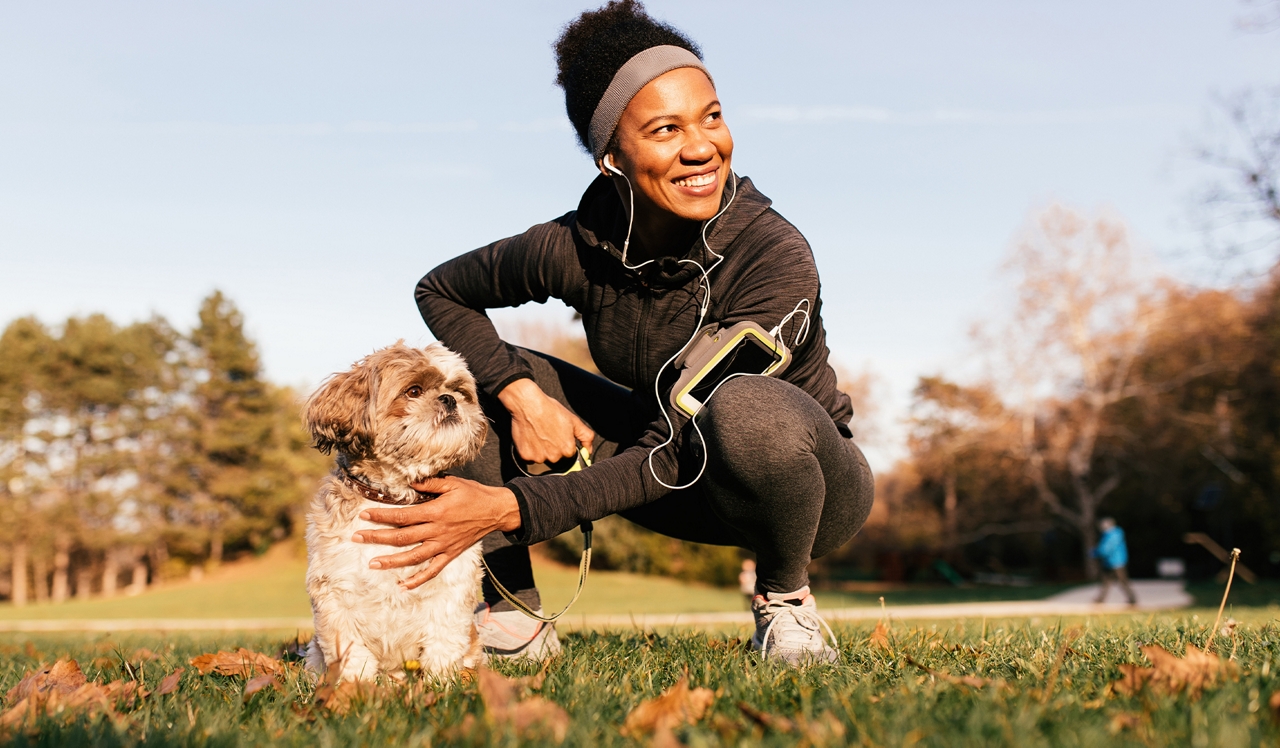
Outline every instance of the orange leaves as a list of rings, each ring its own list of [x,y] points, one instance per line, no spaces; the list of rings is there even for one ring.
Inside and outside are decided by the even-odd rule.
[[[888,637],[888,629],[884,624],[883,620],[877,622],[876,626],[868,640],[868,644],[886,651],[891,651],[891,646]]]
[[[158,696],[166,695],[177,691],[181,676],[185,669],[180,667],[162,680],[159,686],[154,693]]]
[[[1198,698],[1203,689],[1214,684],[1220,679],[1234,674],[1237,669],[1235,665],[1203,651],[1188,643],[1185,658],[1179,658],[1158,645],[1152,644],[1140,648],[1152,665],[1149,669],[1127,663],[1119,665],[1123,676],[1112,684],[1112,689],[1120,694],[1133,695],[1148,686],[1159,693],[1176,694],[1185,690],[1192,698]]]
[[[7,732],[13,729],[32,729],[40,717],[62,715],[104,715],[115,718],[115,705],[122,703],[131,703],[138,698],[145,698],[147,694],[135,681],[114,681],[105,685],[88,681],[75,660],[64,659],[25,676],[6,696],[10,708],[0,716],[0,728]]]
[[[508,679],[497,673],[482,667],[476,671],[477,686],[489,719],[497,724],[510,726],[520,735],[532,733],[551,738],[557,743],[563,742],[570,723],[570,717],[561,707],[541,697],[533,696],[520,700],[517,695],[521,682]],[[536,685],[541,686],[541,678],[537,678]]]
[[[1276,691],[1269,699],[1269,705],[1272,715],[1273,720],[1278,724],[1280,724],[1280,691]]]
[[[655,733],[655,742],[671,743],[674,739],[669,734],[674,728],[687,724],[693,724],[701,720],[715,699],[715,693],[707,688],[689,688],[687,671],[678,682],[658,697],[641,703],[627,715],[622,733],[634,737],[645,734]]]
[[[1007,684],[1001,680],[994,680],[982,678],[973,675],[957,676],[941,671],[934,670],[918,662],[908,655],[906,661],[931,676],[954,685],[978,689],[994,686],[1001,688],[1007,688]]]
[[[203,654],[191,659],[190,663],[202,675],[213,673],[229,676],[251,677],[255,675],[277,674],[283,672],[283,664],[278,660],[264,654],[241,648],[234,652],[223,651]]]

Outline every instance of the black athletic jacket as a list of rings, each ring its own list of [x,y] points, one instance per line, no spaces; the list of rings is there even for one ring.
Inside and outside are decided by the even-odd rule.
[[[582,523],[654,501],[669,492],[649,474],[649,450],[666,440],[669,430],[652,396],[658,369],[688,341],[697,328],[700,271],[669,256],[634,272],[622,267],[620,246],[627,229],[625,212],[613,184],[601,175],[587,188],[576,211],[450,260],[431,271],[418,284],[415,295],[423,319],[438,340],[464,357],[480,386],[494,395],[514,380],[532,376],[520,357],[498,335],[484,310],[558,298],[580,313],[592,358],[605,377],[644,393],[655,417],[639,443],[582,471],[562,476],[520,477],[507,484],[518,499],[523,526],[510,539],[525,544],[549,539]],[[749,319],[769,331],[803,299],[809,299],[812,324],[806,341],[792,346],[799,318],[783,329],[794,359],[781,376],[815,398],[845,435],[852,412],[849,397],[837,389],[820,315],[819,280],[811,250],[799,231],[770,207],[770,201],[742,177],[730,207],[707,230],[708,245],[725,259],[711,274],[711,302],[706,321],[726,326]],[[663,371],[663,402],[680,433],[674,443],[655,454],[652,465],[664,482],[677,486],[693,477],[686,448],[687,421],[665,401],[676,374]],[[683,255],[709,267],[715,261],[698,240]]]

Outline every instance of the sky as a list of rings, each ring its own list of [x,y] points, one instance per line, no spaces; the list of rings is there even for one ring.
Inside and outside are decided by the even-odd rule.
[[[551,44],[561,27],[587,6],[579,2],[34,2],[0,1],[0,323],[28,314],[54,325],[70,316],[102,311],[121,323],[160,314],[183,330],[194,324],[200,299],[219,288],[241,308],[271,379],[306,389],[370,351],[396,340],[431,341],[411,298],[417,279],[443,260],[571,211],[596,171],[574,140],[554,78]],[[1041,2],[652,2],[649,13],[685,31],[702,46],[735,139],[734,163],[811,242],[823,283],[824,319],[833,356],[844,368],[877,372],[887,420],[903,417],[917,375],[960,372],[974,350],[966,331],[991,313],[1006,281],[997,270],[1028,215],[1054,202],[1118,213],[1173,272],[1195,282],[1201,240],[1187,216],[1205,171],[1188,155],[1204,131],[1214,96],[1280,82],[1280,34],[1243,31],[1238,23],[1258,6],[1234,2],[1045,0]],[[569,313],[555,301],[544,307],[494,312],[500,330],[530,319],[568,325]],[[872,455],[882,466],[900,447],[889,442]]]

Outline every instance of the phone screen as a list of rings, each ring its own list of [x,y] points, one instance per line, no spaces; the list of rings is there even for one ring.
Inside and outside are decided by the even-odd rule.
[[[717,386],[727,378],[735,374],[762,374],[781,360],[781,355],[768,347],[761,341],[752,335],[745,335],[726,356],[719,361],[712,370],[702,377],[688,394],[700,403],[705,403]]]

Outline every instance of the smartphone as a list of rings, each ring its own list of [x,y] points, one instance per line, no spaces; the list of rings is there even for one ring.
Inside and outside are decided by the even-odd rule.
[[[742,322],[729,328],[705,332],[683,359],[684,368],[672,391],[672,399],[675,406],[692,416],[697,415],[719,385],[735,375],[759,375],[768,376],[780,373],[791,358],[784,345],[754,323]]]

